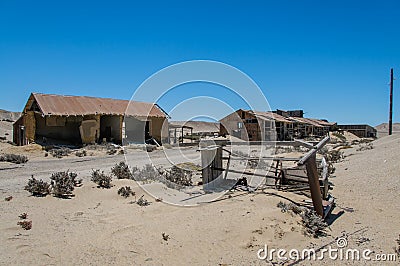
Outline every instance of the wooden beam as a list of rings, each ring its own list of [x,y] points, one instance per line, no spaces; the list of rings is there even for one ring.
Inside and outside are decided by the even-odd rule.
[[[327,136],[316,145],[307,153],[299,160],[297,164],[300,166],[305,164],[309,158],[313,157],[313,155],[317,155],[316,154],[325,144],[329,142],[330,138],[331,137]]]
[[[316,164],[316,155],[314,152],[306,161],[306,165],[308,180],[310,188],[311,196],[314,208],[314,209],[319,216],[324,217],[324,213],[322,199],[319,181],[318,174],[318,172]]]

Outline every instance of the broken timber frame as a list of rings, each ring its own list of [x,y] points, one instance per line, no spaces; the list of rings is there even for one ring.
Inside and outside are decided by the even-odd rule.
[[[324,218],[329,214],[333,206],[333,201],[324,201],[327,193],[328,187],[324,187],[324,195],[322,195],[318,173],[316,154],[320,150],[330,141],[330,137],[328,136],[315,145],[301,140],[294,141],[299,144],[312,149],[304,155],[297,163],[298,167],[305,165],[306,169],[308,182],[314,209],[318,215]],[[275,177],[252,173],[246,173],[246,172],[229,169],[229,163],[231,159],[231,152],[224,149],[219,145],[209,143],[200,148],[201,153],[203,185],[205,189],[208,184],[222,175],[222,171],[225,171],[225,179],[228,172],[261,176],[267,178],[276,178],[278,166],[281,161],[288,160],[292,161],[298,159],[288,158],[277,158],[271,157],[271,159],[277,162],[275,169]],[[222,159],[228,159],[226,170],[222,166]],[[222,157],[222,150],[229,152],[229,157]],[[325,175],[323,178],[323,186],[327,185],[327,180]],[[291,179],[299,182],[303,180],[293,177]],[[255,158],[246,158],[250,160]]]

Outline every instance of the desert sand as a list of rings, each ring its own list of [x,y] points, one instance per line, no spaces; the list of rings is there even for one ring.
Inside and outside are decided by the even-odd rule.
[[[283,213],[276,205],[281,201],[288,203],[288,199],[299,203],[306,199],[302,196],[287,192],[279,192],[274,189],[257,190],[252,193],[245,191],[231,191],[217,200],[194,207],[175,206],[162,202],[158,202],[144,191],[134,180],[114,180],[112,189],[99,189],[90,179],[90,170],[99,168],[108,172],[115,163],[124,160],[124,155],[105,156],[101,154],[79,158],[73,155],[60,159],[44,156],[45,152],[35,145],[15,147],[2,143],[0,153],[11,152],[29,155],[30,160],[25,164],[17,165],[0,161],[0,242],[0,264],[5,265],[61,265],[84,264],[101,265],[105,264],[140,265],[273,265],[270,261],[257,259],[257,251],[266,244],[272,248],[297,249],[335,245],[335,239],[346,234],[349,248],[368,248],[377,253],[394,253],[395,241],[400,233],[400,195],[400,165],[398,161],[400,157],[400,134],[379,139],[373,142],[373,149],[358,151],[359,144],[344,150],[346,158],[336,165],[335,177],[330,180],[335,184],[332,193],[338,203],[329,220],[328,236],[316,239],[305,235],[300,217],[287,212]],[[74,190],[75,196],[70,199],[62,199],[51,196],[43,197],[33,197],[23,188],[31,174],[47,181],[52,172],[69,170],[77,173],[83,180],[83,186]],[[355,264],[351,262],[326,260],[316,262],[304,261],[291,261],[284,264],[296,263],[300,265],[319,264],[334,265]],[[128,159],[140,166],[146,163],[146,152],[138,150],[129,154]],[[32,230],[23,230],[17,223],[19,214],[28,213],[28,220],[32,220]],[[116,193],[121,186],[130,186],[136,193],[135,197],[123,198]],[[133,202],[142,195],[152,203],[148,206],[142,207]],[[153,159],[162,158],[162,149],[152,152]],[[184,150],[190,156],[197,156],[195,149]],[[160,187],[166,194],[174,192]],[[3,200],[9,196],[14,197],[9,201]],[[145,186],[161,186],[153,183]]]

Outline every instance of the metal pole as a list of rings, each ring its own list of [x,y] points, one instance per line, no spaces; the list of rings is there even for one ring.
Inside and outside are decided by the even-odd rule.
[[[391,69],[390,86],[390,100],[389,117],[389,135],[392,135],[392,119],[393,103],[393,68]]]

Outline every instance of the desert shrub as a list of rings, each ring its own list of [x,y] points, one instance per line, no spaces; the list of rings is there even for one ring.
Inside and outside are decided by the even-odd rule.
[[[26,163],[28,161],[28,157],[23,155],[11,154],[3,154],[5,155],[0,155],[0,161],[10,162],[13,163],[17,164]]]
[[[112,174],[115,176],[119,179],[132,179],[133,175],[129,168],[129,166],[123,161],[119,162],[121,163],[115,165],[111,170]]]
[[[87,156],[87,151],[85,150],[80,150],[82,151],[77,151],[75,154],[76,156],[81,157]]]
[[[13,198],[13,196],[9,196],[5,198],[5,201],[11,201]]]
[[[28,215],[27,213],[23,213],[19,215],[19,218],[22,219],[27,219]]]
[[[70,149],[66,147],[61,147],[63,148],[54,148],[50,150],[49,151],[49,152],[52,156],[57,158],[61,158],[65,156],[68,156],[71,152],[71,150]]]
[[[192,184],[192,172],[181,168],[174,165],[169,171],[167,169],[164,173],[165,178],[169,181],[180,186],[191,186]]]
[[[47,183],[40,179],[40,180],[35,179],[33,175],[32,175],[24,189],[31,193],[34,196],[45,196],[49,194],[50,192],[50,184]]]
[[[302,219],[302,224],[305,229],[305,234],[316,238],[322,236],[326,236],[325,230],[328,225],[325,223],[324,219],[319,216],[315,211],[307,208],[301,207],[293,203],[287,204],[281,201],[276,206],[281,209],[282,212],[291,212],[294,214],[300,215]]]
[[[372,142],[368,142],[370,143],[367,143],[359,145],[359,147],[355,150],[359,151],[361,151],[370,150],[374,148],[374,147]]]
[[[154,166],[150,164],[147,164],[140,170],[133,171],[133,179],[137,181],[153,181],[160,180],[161,175],[160,174],[155,168]]]
[[[137,204],[140,206],[146,206],[150,205],[150,201],[149,203],[145,198],[144,200],[144,195],[142,195],[139,199],[138,201],[137,199]]]
[[[118,191],[118,195],[120,195],[126,198],[132,195],[133,197],[135,194],[135,192],[131,190],[132,189],[128,186],[124,186],[126,187],[121,187]]]
[[[75,186],[79,186],[81,184],[82,180],[78,180],[76,179],[77,175],[76,173],[66,171],[68,172],[59,172],[53,173],[50,179],[51,179],[51,185],[54,196],[59,197],[67,197],[71,196]]]
[[[302,223],[306,230],[305,233],[307,235],[312,236],[316,238],[322,236],[326,236],[326,234],[325,230],[328,226],[325,222],[314,210],[309,210],[311,209],[304,208],[302,214],[301,212]]]
[[[104,174],[104,171],[99,172],[101,171],[98,169],[96,170],[92,170],[91,177],[91,181],[92,181],[102,188],[109,188],[113,185],[111,185],[112,177],[108,175]]]
[[[396,246],[394,248],[396,255],[397,253],[398,258],[400,258],[400,233],[398,237],[395,241],[396,241]]]
[[[21,221],[16,224],[22,227],[22,228],[26,230],[30,230],[32,227],[32,221]]]
[[[170,238],[171,237],[167,234],[163,232],[162,235],[162,237],[164,241],[168,241]]]
[[[109,155],[113,155],[116,154],[118,150],[114,147],[116,146],[111,145],[107,145],[107,152],[105,152]]]
[[[295,214],[300,214],[303,210],[304,209],[300,207],[295,204],[291,203],[287,204],[281,201],[277,204],[278,209],[279,207],[283,213],[291,211]]]
[[[337,138],[342,142],[346,142],[346,137],[342,134],[338,132],[332,132],[331,134]]]

